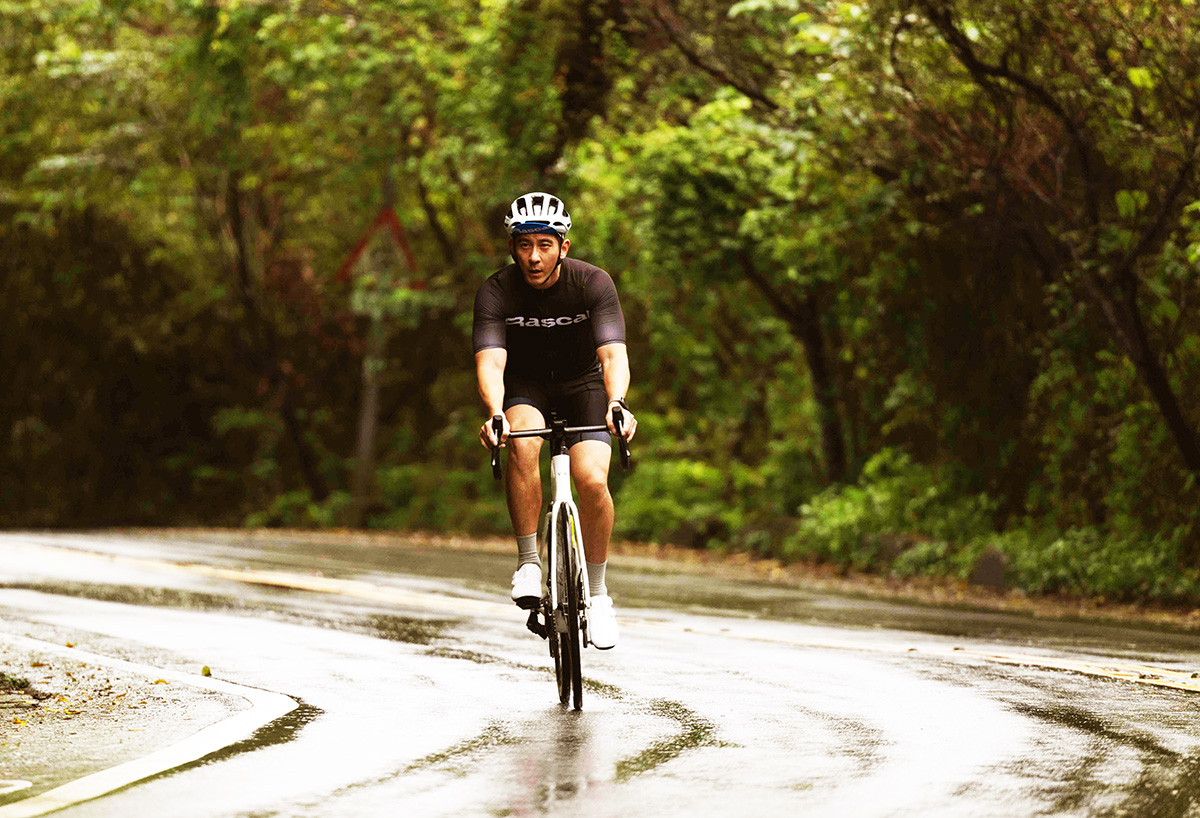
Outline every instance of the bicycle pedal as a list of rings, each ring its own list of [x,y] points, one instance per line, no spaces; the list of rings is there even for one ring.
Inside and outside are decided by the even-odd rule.
[[[544,639],[548,636],[546,628],[539,619],[537,611],[531,611],[526,623],[527,627],[530,631]]]

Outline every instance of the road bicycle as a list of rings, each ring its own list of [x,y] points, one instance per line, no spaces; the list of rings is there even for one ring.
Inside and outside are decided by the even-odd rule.
[[[589,644],[587,622],[590,594],[578,510],[572,495],[567,440],[571,434],[608,431],[604,425],[571,427],[552,413],[549,428],[530,430],[510,431],[509,439],[540,437],[549,441],[551,453],[550,497],[539,531],[540,550],[548,563],[546,575],[546,590],[538,605],[530,611],[527,624],[529,630],[548,641],[550,654],[553,660],[560,703],[570,705],[573,696],[574,710],[582,710],[582,685],[581,658],[582,648]],[[624,416],[620,409],[613,409],[614,425],[619,444],[622,469],[629,470],[631,462],[628,443],[622,434]],[[502,477],[498,445],[491,449],[491,465],[496,481]],[[497,414],[491,422],[498,440],[503,428],[503,418]]]

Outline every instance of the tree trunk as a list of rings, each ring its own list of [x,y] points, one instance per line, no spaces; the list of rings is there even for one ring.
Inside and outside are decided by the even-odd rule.
[[[351,486],[351,504],[349,512],[349,526],[356,528],[364,527],[367,520],[367,511],[374,489],[375,467],[375,444],[379,417],[380,395],[380,372],[384,364],[387,330],[383,313],[377,312],[371,316],[362,363],[362,395],[356,440],[355,463]],[[382,187],[383,207],[394,207],[396,196],[394,181],[390,173],[385,174]],[[394,271],[389,271],[384,280],[390,285],[394,278]],[[436,226],[436,215],[430,213],[431,223]],[[421,192],[423,201],[428,202],[423,186]]]
[[[844,483],[847,473],[847,459],[843,426],[838,400],[839,392],[827,360],[828,351],[824,332],[819,320],[819,315],[810,295],[804,303],[805,320],[790,322],[794,333],[799,337],[804,349],[819,413],[823,449],[829,480],[835,483]]]
[[[311,446],[305,439],[304,429],[292,396],[292,376],[280,359],[278,335],[272,320],[260,309],[255,296],[253,275],[248,248],[252,243],[248,237],[243,198],[240,187],[242,174],[234,171],[229,174],[226,184],[226,203],[228,224],[235,246],[235,273],[249,335],[248,350],[252,363],[263,377],[279,391],[279,411],[297,455],[302,476],[314,500],[322,501],[329,496],[330,491],[317,466],[317,458]]]
[[[1137,281],[1133,273],[1124,275],[1115,287],[1089,274],[1083,277],[1089,294],[1098,305],[1118,345],[1133,364],[1139,377],[1149,392],[1170,432],[1187,469],[1194,474],[1200,474],[1200,440],[1193,425],[1187,419],[1162,364],[1152,348],[1139,310]],[[1120,298],[1114,298],[1110,293],[1114,288]]]
[[[739,256],[742,268],[751,282],[761,291],[776,314],[788,323],[793,335],[803,347],[818,410],[822,441],[822,450],[828,478],[832,483],[841,483],[846,480],[848,469],[845,435],[839,400],[839,390],[828,362],[828,346],[815,297],[810,293],[805,293],[803,299],[798,301],[775,286],[758,270],[749,256],[744,253]]]
[[[304,428],[300,420],[291,391],[291,384],[285,383],[283,386],[284,394],[281,407],[281,413],[290,438],[296,451],[302,475],[314,501],[322,502],[330,496],[330,490],[318,467],[317,458],[312,447],[304,438]]]

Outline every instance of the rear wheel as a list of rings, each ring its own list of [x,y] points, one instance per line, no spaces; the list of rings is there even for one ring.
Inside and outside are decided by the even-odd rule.
[[[565,656],[569,660],[571,683],[574,700],[574,709],[582,710],[582,681],[581,664],[582,642],[580,628],[580,613],[582,596],[581,579],[581,568],[577,561],[578,550],[575,546],[574,539],[577,528],[569,514],[565,514],[560,517],[559,532],[559,540],[562,545],[561,552],[567,575],[566,583],[560,586],[566,599],[567,633],[564,635],[569,646]]]

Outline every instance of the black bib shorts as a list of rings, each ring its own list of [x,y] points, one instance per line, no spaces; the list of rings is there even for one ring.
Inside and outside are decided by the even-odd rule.
[[[607,397],[601,369],[597,367],[583,376],[560,381],[534,380],[505,377],[505,398],[503,407],[506,411],[514,405],[529,405],[539,410],[548,427],[552,415],[565,420],[569,426],[605,425],[607,421]],[[605,431],[599,432],[576,433],[568,436],[568,448],[583,440],[595,440],[611,444],[610,435]]]

